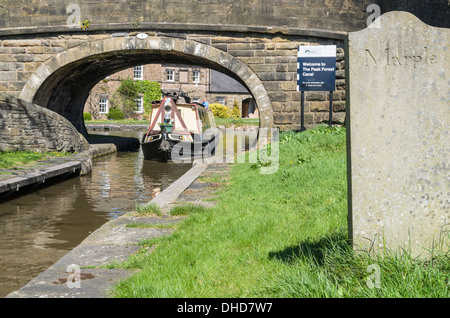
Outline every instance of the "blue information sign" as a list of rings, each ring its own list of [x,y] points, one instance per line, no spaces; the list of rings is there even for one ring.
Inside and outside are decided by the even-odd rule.
[[[335,91],[336,85],[336,45],[330,45],[328,46],[299,46],[298,57],[297,91],[328,91],[330,92]]]

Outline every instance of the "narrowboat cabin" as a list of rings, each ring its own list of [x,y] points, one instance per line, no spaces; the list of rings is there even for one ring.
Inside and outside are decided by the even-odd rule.
[[[165,96],[159,104],[153,104],[150,122],[148,131],[143,137],[141,143],[144,159],[149,160],[167,161],[172,160],[188,160],[194,158],[201,158],[209,155],[214,154],[215,126],[214,116],[210,110],[197,103],[176,104],[174,98],[170,96]]]

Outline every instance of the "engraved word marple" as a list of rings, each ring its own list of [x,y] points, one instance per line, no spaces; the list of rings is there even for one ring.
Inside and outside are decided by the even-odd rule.
[[[384,66],[404,66],[412,65],[414,69],[416,68],[418,63],[434,64],[438,64],[438,59],[436,55],[430,55],[427,47],[423,47],[421,54],[414,53],[401,56],[391,53],[391,49],[388,47],[376,58],[370,49],[365,48],[366,60],[366,66],[372,64],[377,66],[385,62]]]

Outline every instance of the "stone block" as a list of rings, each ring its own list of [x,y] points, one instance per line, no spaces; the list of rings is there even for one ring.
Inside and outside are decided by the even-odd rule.
[[[228,50],[237,50],[235,51],[242,50],[246,50],[244,51],[253,50],[264,50],[265,48],[265,44],[261,43],[230,43],[232,44],[228,44]]]
[[[254,57],[255,55],[255,51],[253,50],[228,50],[228,53],[236,57]]]
[[[350,65],[347,76],[349,83],[347,94],[347,109],[350,132],[348,169],[349,191],[349,235],[357,248],[370,249],[381,254],[385,249],[398,252],[403,250],[415,257],[427,257],[431,248],[448,250],[450,214],[448,171],[448,156],[450,149],[449,126],[450,120],[448,108],[449,102],[450,52],[448,48],[450,29],[434,28],[423,23],[411,14],[404,12],[391,12],[380,16],[380,28],[372,27],[348,35],[348,54]]]
[[[297,82],[295,81],[289,81],[285,82],[281,82],[280,87],[281,85],[281,90],[286,91],[296,91],[297,89]]]
[[[329,93],[327,92],[316,92],[312,91],[310,92],[306,92],[305,95],[305,99],[309,101],[326,101],[328,98]]]
[[[273,118],[274,116],[274,123],[277,124],[291,124],[293,121],[293,117],[291,114],[283,113],[279,113],[275,112]]]
[[[290,96],[290,95],[284,92],[280,92],[276,91],[277,92],[269,92],[268,94],[272,101],[277,102],[283,102],[287,101]]]
[[[6,40],[4,41],[3,42],[3,46],[8,47],[23,47],[36,46],[40,46],[41,43],[40,40]]]
[[[27,52],[27,48],[23,47],[11,47],[10,51],[12,55],[13,54],[25,54]]]
[[[258,74],[261,80],[264,81],[294,81],[296,78],[296,74],[294,73],[280,72],[264,72]]]
[[[16,81],[17,79],[17,72],[11,71],[10,72],[6,71],[0,71],[0,81],[4,81],[7,82],[12,81]]]
[[[329,111],[329,103],[327,102],[309,102],[310,111],[313,112],[325,112]]]
[[[30,47],[26,49],[26,53],[31,54],[43,54],[44,52],[44,47],[40,46],[36,46],[34,47]]]
[[[334,101],[333,104],[333,111],[336,112],[344,112],[346,109],[346,102],[344,101]]]

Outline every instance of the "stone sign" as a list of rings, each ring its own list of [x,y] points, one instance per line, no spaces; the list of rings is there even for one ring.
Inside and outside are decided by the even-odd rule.
[[[425,256],[428,249],[435,248],[449,250],[450,233],[449,214],[450,205],[448,159],[449,148],[450,62],[449,29],[431,27],[418,20],[414,15],[404,12],[390,12],[380,17],[379,28],[374,24],[362,31],[349,33],[346,43],[348,58],[347,79],[348,158],[349,208],[349,234],[356,248],[397,251],[406,250],[414,256]]]

